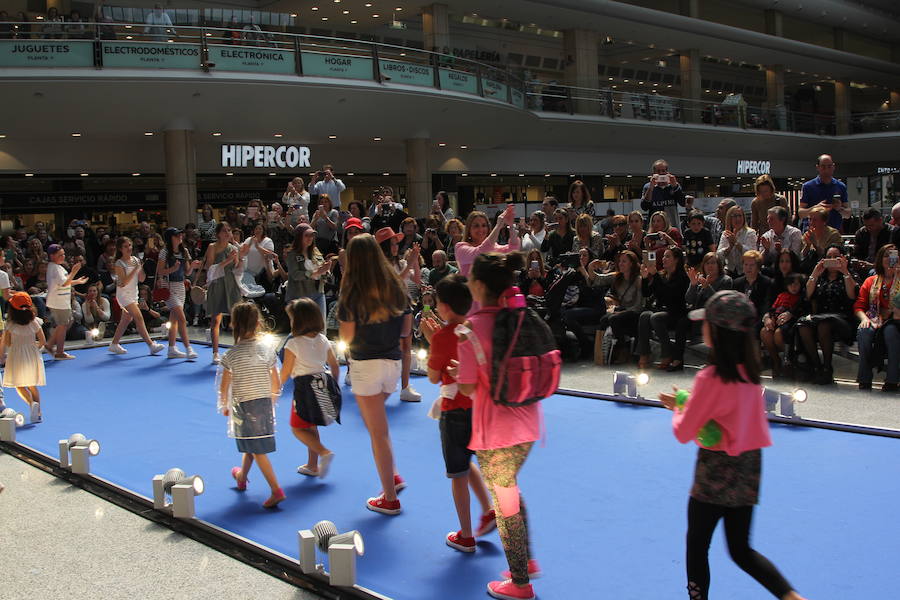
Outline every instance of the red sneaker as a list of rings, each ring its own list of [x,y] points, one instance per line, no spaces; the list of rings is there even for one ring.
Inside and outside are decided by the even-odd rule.
[[[398,493],[407,487],[405,480],[399,475],[395,473],[394,478],[395,492]]]
[[[461,532],[450,532],[446,538],[446,544],[451,547],[462,552],[472,553],[476,551],[476,542],[474,537],[468,538],[461,536]]]
[[[286,498],[285,494],[281,488],[279,488],[263,503],[263,507],[268,509],[273,508],[276,506]]]
[[[389,501],[385,499],[383,493],[377,497],[369,498],[366,505],[369,510],[389,515],[398,515],[401,511],[401,506],[399,500]]]
[[[236,489],[239,491],[245,491],[247,488],[248,478],[242,478],[242,471],[240,467],[233,467],[231,471],[231,476],[235,479],[236,483]]]
[[[508,579],[504,581],[494,581],[489,583],[487,587],[488,594],[493,597],[503,600],[534,600],[535,597],[531,583],[523,586],[516,585],[512,580]]]
[[[529,559],[528,564],[528,575],[530,579],[536,579],[541,577],[542,573],[540,567],[538,563],[535,559]],[[505,579],[511,579],[511,574],[509,570],[504,571],[500,575]]]
[[[481,515],[479,526],[474,533],[474,537],[481,537],[493,531],[496,527],[496,516],[495,511],[492,509]]]

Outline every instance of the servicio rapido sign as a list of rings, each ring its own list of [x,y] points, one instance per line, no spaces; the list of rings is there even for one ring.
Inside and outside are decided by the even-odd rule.
[[[770,174],[771,170],[771,165],[770,161],[738,160],[737,161],[737,166],[736,173],[740,175],[759,175]]]
[[[281,146],[257,145],[223,145],[221,147],[221,167],[287,168],[310,167],[310,148],[302,146]]]

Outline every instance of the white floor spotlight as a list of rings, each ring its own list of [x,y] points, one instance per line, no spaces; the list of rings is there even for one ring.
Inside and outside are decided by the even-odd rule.
[[[97,456],[100,452],[100,443],[94,439],[89,439],[84,435],[80,433],[74,433],[66,440],[59,440],[59,463],[62,468],[70,469],[72,472],[80,474],[88,474],[90,471],[90,456]]]
[[[187,476],[184,471],[178,468],[171,468],[164,474],[155,475],[152,480],[154,509],[166,511],[170,511],[174,517],[182,519],[191,519],[195,517],[195,503],[194,498],[204,492],[205,486],[203,479],[199,475]],[[167,495],[173,500],[170,504],[166,500]]]
[[[25,414],[19,413],[12,408],[6,407],[0,413],[0,441],[7,442],[16,442],[16,428],[24,426],[25,422]]]
[[[301,570],[306,574],[311,574],[315,573],[324,574],[323,566],[316,563],[316,548],[328,554],[330,571],[328,573],[330,585],[350,587],[354,586],[356,582],[356,557],[364,555],[364,543],[361,534],[355,530],[340,534],[332,521],[322,520],[315,524],[311,530],[302,530],[298,532]]]
[[[85,340],[87,344],[92,344],[95,339],[100,339],[100,332],[99,328],[94,328],[85,331]]]
[[[627,398],[639,398],[637,390],[638,386],[644,386],[648,384],[650,380],[649,375],[643,372],[634,375],[630,373],[621,371],[614,372],[613,394]]]
[[[797,417],[794,405],[805,403],[808,399],[808,392],[804,389],[798,388],[790,392],[783,392],[770,388],[766,387],[764,391],[765,406],[767,413],[775,413],[776,409],[781,416],[791,418]]]

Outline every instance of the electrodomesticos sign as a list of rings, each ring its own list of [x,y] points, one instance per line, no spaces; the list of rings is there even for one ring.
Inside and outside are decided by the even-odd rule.
[[[287,168],[310,167],[310,148],[302,146],[280,146],[256,145],[221,145],[221,167]]]
[[[771,170],[771,165],[770,161],[737,160],[737,174],[757,175],[770,174]]]

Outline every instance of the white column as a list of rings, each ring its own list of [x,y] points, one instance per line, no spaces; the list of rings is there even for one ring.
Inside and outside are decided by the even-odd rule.
[[[427,216],[433,200],[432,193],[432,175],[430,165],[430,138],[414,138],[405,140],[406,154],[407,194],[407,209],[410,215],[417,218]]]
[[[583,88],[588,88],[588,90],[573,90],[571,95],[576,96],[590,97],[592,99],[576,100],[574,109],[577,114],[596,114],[600,112],[600,101],[598,93],[589,91],[599,89],[598,63],[599,43],[599,33],[595,31],[579,29],[564,31],[565,69],[565,80],[568,85]]]
[[[700,49],[688,49],[680,51],[681,97],[686,100],[685,105],[685,119],[690,122],[699,122],[701,115],[700,105],[701,95]]]
[[[849,80],[835,80],[834,84],[835,92],[835,108],[836,130],[837,135],[848,135],[850,132],[850,115],[851,111],[850,102],[850,84]]]
[[[187,223],[196,220],[197,197],[196,184],[196,164],[195,149],[192,129],[166,129],[164,134],[167,204],[167,221],[170,226],[182,227]]]
[[[425,50],[446,53],[450,53],[449,25],[448,8],[446,4],[438,4],[436,3],[423,7],[423,33],[424,37],[423,41]]]

